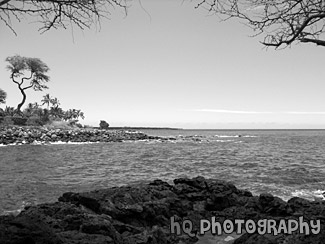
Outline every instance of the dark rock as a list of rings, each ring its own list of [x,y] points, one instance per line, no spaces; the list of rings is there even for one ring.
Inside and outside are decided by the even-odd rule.
[[[198,177],[191,179],[185,178],[175,179],[174,182],[175,185],[182,184],[188,185],[193,187],[195,188],[202,189],[206,189],[206,182],[204,178],[199,176],[200,177]]]
[[[198,231],[200,226],[200,220],[215,217],[219,221],[241,219],[246,220],[250,219],[256,222],[261,219],[274,219],[278,224],[281,219],[297,219],[302,215],[306,221],[313,220],[320,220],[320,234],[290,234],[280,233],[276,236],[270,234],[260,235],[256,233],[243,235],[233,243],[284,243],[291,244],[296,243],[300,244],[307,243],[324,243],[325,235],[325,202],[311,202],[298,198],[291,199],[287,202],[269,194],[263,194],[254,197],[250,192],[238,189],[231,183],[215,180],[206,179],[202,177],[197,177],[192,179],[183,178],[174,180],[175,186],[160,180],[156,180],[148,184],[141,184],[130,187],[116,187],[81,193],[66,192],[59,198],[59,202],[28,207],[16,217],[0,216],[0,243],[8,244],[15,243],[47,243],[51,244],[62,243],[66,244],[70,243],[99,244],[105,243],[126,244],[145,244],[194,243],[198,240],[195,236],[190,237],[183,232],[179,235],[171,234],[169,225],[172,217],[179,223],[186,219],[191,220],[193,224],[192,234]],[[125,133],[121,131],[118,135]]]
[[[279,244],[280,242],[279,243],[280,236],[276,236],[269,234],[262,235],[256,234],[248,234],[246,233],[234,241],[234,244]]]
[[[266,213],[270,214],[273,216],[287,216],[289,211],[287,203],[281,199],[270,194],[261,194],[259,198],[259,202],[262,208],[262,211]]]
[[[63,243],[61,239],[55,234],[54,230],[49,227],[51,226],[46,225],[42,219],[38,218],[38,216],[33,216],[33,218],[24,215],[20,215],[14,218],[0,217],[0,243],[3,244],[49,244],[59,244]]]

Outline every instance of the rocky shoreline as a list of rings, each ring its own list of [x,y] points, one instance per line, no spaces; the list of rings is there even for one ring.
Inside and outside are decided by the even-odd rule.
[[[55,202],[26,207],[18,216],[0,216],[0,244],[16,244],[20,243],[31,244],[102,244],[107,243],[128,244],[208,243],[263,244],[284,243],[288,244],[317,243],[325,243],[325,201],[317,201],[311,202],[301,198],[295,197],[286,202],[279,198],[266,193],[259,196],[253,196],[249,191],[237,189],[232,183],[200,177],[190,179],[186,178],[175,179],[173,184],[158,180],[145,184],[134,186],[115,187],[80,193],[66,192]],[[271,220],[279,227],[278,232],[263,233],[246,230],[235,238],[229,233],[216,240],[212,234],[209,239],[203,237],[209,236],[209,231],[204,235],[200,235],[202,219],[212,220],[213,216],[221,225],[232,220],[234,224],[237,220],[250,221]],[[283,226],[280,228],[281,222],[297,221],[302,219],[311,226],[304,226],[304,233],[299,233],[300,227],[291,233]],[[190,231],[180,231],[179,236],[172,232],[182,228],[182,224],[190,220],[193,225]],[[238,231],[243,228],[237,226],[232,231]],[[269,230],[276,230],[275,225]],[[314,224],[319,222],[319,226]]]
[[[15,126],[11,127],[0,128],[0,145],[39,144],[45,143],[62,142],[116,142],[140,140],[160,139],[164,140],[166,138],[162,138],[153,136],[149,136],[141,132],[133,130],[114,130],[92,129],[75,128],[71,129],[52,129],[44,127],[20,127]]]

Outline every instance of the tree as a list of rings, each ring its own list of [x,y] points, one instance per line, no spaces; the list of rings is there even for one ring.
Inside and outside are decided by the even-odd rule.
[[[63,120],[77,120],[78,122],[79,117],[83,119],[85,118],[84,113],[80,111],[82,110],[72,109],[68,109],[70,110],[65,111]]]
[[[28,117],[32,116],[33,114],[37,114],[39,109],[40,109],[40,107],[38,103],[36,102],[34,103],[29,103],[25,109],[24,108],[23,114]]]
[[[195,0],[197,3],[196,7],[202,7],[206,9],[211,13],[216,13],[226,16],[226,19],[231,18],[238,18],[245,21],[257,34],[265,34],[262,43],[267,46],[273,46],[277,48],[281,46],[286,46],[290,45],[294,42],[309,43],[314,43],[321,46],[325,46],[325,39],[323,38],[325,29],[325,5],[324,0]],[[110,9],[121,8],[127,13],[128,5],[126,3],[132,0],[65,0],[61,1],[53,0],[0,0],[0,20],[16,34],[12,25],[12,19],[16,19],[20,21],[27,15],[35,19],[42,25],[39,29],[42,33],[51,29],[64,28],[71,24],[77,26],[82,29],[89,28],[94,24],[98,25],[101,18],[107,17],[110,13]]]
[[[5,115],[10,116],[14,116],[15,114],[15,108],[14,107],[6,106],[4,111]]]
[[[11,73],[10,77],[15,84],[17,84],[20,91],[23,97],[22,101],[17,105],[17,111],[20,112],[22,107],[26,100],[26,95],[25,90],[32,88],[36,91],[41,91],[48,88],[45,84],[50,78],[46,74],[49,70],[48,66],[38,58],[31,58],[23,57],[16,55],[11,57],[7,57],[6,60],[10,64],[6,67]],[[30,81],[29,85],[23,87],[25,81]],[[18,78],[21,81],[17,81]]]
[[[54,117],[55,118],[62,119],[64,117],[64,113],[63,109],[58,106],[54,107],[51,107],[50,110],[50,115]]]
[[[99,123],[100,129],[108,129],[109,128],[109,124],[104,120],[100,120],[100,125]]]
[[[5,91],[4,91],[0,88],[0,104],[2,103],[6,103],[5,102],[7,95]]]
[[[51,101],[52,98],[51,98],[49,94],[45,94],[47,95],[44,95],[42,101],[41,99],[42,105],[46,104],[47,105],[47,109],[49,109],[49,105]]]
[[[267,46],[272,46],[277,48],[281,46],[286,46],[290,45],[294,42],[309,43],[314,43],[321,46],[325,46],[325,41],[324,37],[325,29],[325,4],[324,0],[239,0],[200,0],[196,7],[202,7],[213,13],[224,15],[226,19],[231,18],[237,18],[243,20],[258,34],[255,35],[264,34],[264,39],[262,43]]]
[[[62,28],[66,29],[69,24],[73,24],[82,29],[89,28],[93,24],[99,24],[101,18],[106,17],[110,14],[110,9],[114,9],[118,7],[124,10],[126,14],[127,8],[126,0],[64,0],[60,1],[54,0],[0,0],[0,20],[17,35],[12,25],[12,19],[16,19],[20,22],[24,17],[29,16],[41,24],[39,31],[44,32],[53,29]]]
[[[52,98],[51,97],[50,102],[52,106],[53,107],[58,108],[60,104],[59,100],[56,98]]]

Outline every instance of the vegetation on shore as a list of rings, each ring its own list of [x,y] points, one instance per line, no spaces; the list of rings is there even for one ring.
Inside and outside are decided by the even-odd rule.
[[[37,58],[22,57],[18,55],[14,56],[8,57],[5,60],[9,63],[7,69],[10,73],[10,78],[18,87],[19,91],[22,95],[22,99],[16,108],[11,106],[7,106],[3,108],[0,108],[0,126],[35,126],[54,125],[64,127],[68,126],[73,127],[83,127],[79,122],[78,124],[80,118],[85,119],[84,113],[79,109],[72,108],[74,109],[63,110],[60,106],[61,105],[57,97],[51,97],[48,92],[39,103],[37,102],[29,103],[23,108],[27,98],[25,90],[33,88],[36,91],[42,91],[49,88],[45,85],[51,78],[46,74],[49,70],[49,68],[44,62]],[[0,104],[6,104],[7,93],[0,88]],[[108,128],[108,123],[104,121],[106,123],[104,127]]]
[[[78,121],[85,118],[84,113],[79,109],[73,109],[63,110],[60,106],[60,101],[56,98],[52,98],[48,93],[43,97],[42,104],[36,102],[27,104],[27,106],[21,111],[13,107],[7,106],[4,109],[0,108],[0,125],[5,126],[17,125],[18,126],[41,126],[55,124],[65,126],[76,126],[81,128],[82,126]],[[44,109],[44,105],[47,106]]]

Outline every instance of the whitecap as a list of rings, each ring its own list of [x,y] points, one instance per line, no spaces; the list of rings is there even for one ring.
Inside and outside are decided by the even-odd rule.
[[[235,137],[241,137],[241,135],[215,135],[215,137],[225,138],[230,137],[230,138]]]
[[[27,206],[31,204],[28,202],[23,201],[21,207],[17,209],[13,210],[4,210],[0,215],[11,216],[16,216],[20,214],[25,208]]]
[[[313,191],[305,190],[297,190],[293,192],[290,194],[294,197],[298,197],[303,198],[309,200],[325,200],[324,192],[325,192],[324,190],[317,190]]]
[[[63,145],[61,144],[67,145],[65,144],[74,145],[79,145],[86,144],[90,144],[101,143],[97,141],[98,142],[70,142],[72,141],[65,142],[61,141],[58,141],[54,142],[49,142],[43,145]]]

